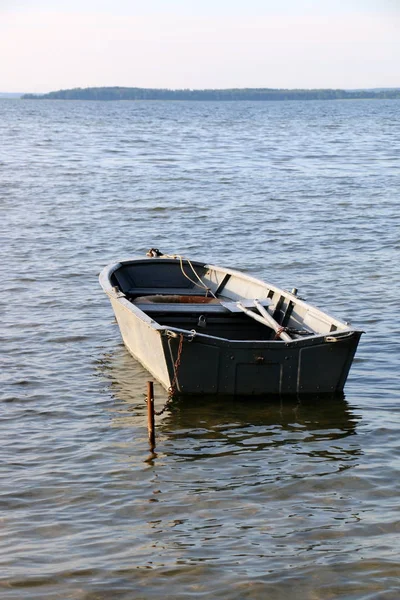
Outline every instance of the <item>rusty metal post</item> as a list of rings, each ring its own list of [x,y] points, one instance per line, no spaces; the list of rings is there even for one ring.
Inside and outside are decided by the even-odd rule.
[[[155,431],[154,408],[154,390],[152,381],[147,381],[147,404],[148,426],[148,432],[149,442],[152,450],[155,446]]]

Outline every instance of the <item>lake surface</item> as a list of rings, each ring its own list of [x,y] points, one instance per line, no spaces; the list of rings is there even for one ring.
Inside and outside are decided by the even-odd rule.
[[[124,103],[0,100],[1,309],[0,592],[1,600],[62,600],[198,599],[397,600],[399,596],[400,525],[400,401],[399,294],[400,264],[400,101],[367,101],[247,103],[128,102]],[[288,289],[298,286],[300,296],[365,331],[343,397],[327,402],[313,400],[234,402],[202,399],[175,403],[156,421],[157,447],[153,456],[147,442],[145,395],[149,375],[130,357],[122,344],[109,302],[98,285],[97,275],[105,264],[145,252],[151,247],[240,269]],[[167,394],[156,384],[156,403],[162,407]]]

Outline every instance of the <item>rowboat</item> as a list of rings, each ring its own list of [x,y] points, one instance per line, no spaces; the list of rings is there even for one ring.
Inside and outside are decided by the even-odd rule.
[[[146,256],[125,260],[106,266],[99,275],[100,283],[111,302],[124,344],[128,350],[169,392],[170,396],[203,395],[252,396],[342,393],[362,332],[312,306],[297,296],[297,290],[287,291],[235,270],[212,265],[174,255],[164,255],[154,248]]]

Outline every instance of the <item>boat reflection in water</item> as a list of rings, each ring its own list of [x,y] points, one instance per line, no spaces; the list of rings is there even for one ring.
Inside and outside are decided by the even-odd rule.
[[[193,397],[174,399],[161,416],[156,417],[156,451],[158,456],[173,457],[180,461],[193,461],[216,457],[224,458],[221,469],[229,456],[241,456],[237,467],[254,465],[261,460],[263,469],[268,466],[268,476],[273,477],[284,472],[292,477],[313,473],[321,475],[346,469],[354,465],[361,452],[359,444],[355,437],[359,418],[349,406],[343,395],[332,397],[270,398],[249,398]],[[146,384],[149,378],[147,371],[134,361],[124,347],[119,347],[114,353],[104,357],[101,362],[100,373],[108,379],[113,398],[116,402],[113,408],[113,426],[132,429],[132,444],[145,443],[147,434]],[[156,410],[161,410],[168,398],[166,392],[159,384],[155,384],[155,396]],[[305,465],[304,456],[311,460]]]

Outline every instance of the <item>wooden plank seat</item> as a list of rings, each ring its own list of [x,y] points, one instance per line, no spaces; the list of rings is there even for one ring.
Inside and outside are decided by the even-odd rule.
[[[125,292],[127,296],[134,298],[146,296],[159,295],[163,295],[196,296],[202,297],[206,297],[206,292],[204,289],[191,287],[187,288],[159,288],[155,287],[149,288],[138,288],[131,288]]]
[[[221,305],[216,304],[212,305],[204,305],[188,304],[184,305],[168,304],[140,304],[135,302],[134,305],[141,309],[144,313],[149,314],[180,314],[199,314],[197,315],[206,314],[225,314],[231,316],[229,312]]]
[[[134,299],[133,303],[146,313],[166,313],[183,314],[224,313],[228,312],[218,299],[208,296],[172,294],[167,295],[161,294],[152,294],[154,295],[141,296]]]

